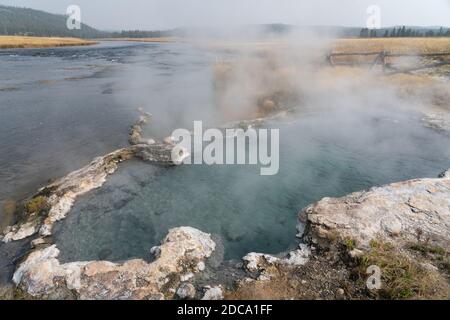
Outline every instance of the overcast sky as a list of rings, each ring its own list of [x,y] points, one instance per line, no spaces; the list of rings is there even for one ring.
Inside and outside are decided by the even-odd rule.
[[[80,6],[82,11],[82,22],[101,29],[113,30],[130,29],[165,29],[177,27],[196,26],[218,26],[269,23],[282,23],[298,25],[327,25],[362,26],[366,24],[367,17],[366,10],[369,5],[376,4],[381,8],[381,26],[404,25],[427,26],[435,26],[439,25],[450,26],[450,0],[295,0],[0,0],[0,4],[29,7],[55,13],[64,14],[68,5],[75,4]]]

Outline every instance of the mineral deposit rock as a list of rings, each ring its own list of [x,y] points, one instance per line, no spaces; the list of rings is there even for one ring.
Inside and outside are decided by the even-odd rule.
[[[80,262],[61,264],[58,258],[60,252],[56,245],[49,246],[43,249],[32,251],[25,260],[17,269],[12,279],[19,289],[31,296],[37,298],[46,298],[54,296],[55,292],[66,292],[74,295],[79,299],[143,299],[172,298],[180,284],[181,275],[191,272],[198,272],[195,266],[207,259],[215,249],[215,244],[212,240],[210,235],[189,227],[182,227],[171,229],[160,247],[160,255],[152,264],[140,259],[130,260],[120,264],[104,261]]]

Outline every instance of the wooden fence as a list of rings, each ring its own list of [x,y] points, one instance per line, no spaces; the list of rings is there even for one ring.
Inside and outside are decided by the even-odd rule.
[[[406,73],[419,70],[439,67],[445,65],[450,64],[450,59],[447,60],[437,61],[423,65],[407,68],[396,68],[390,63],[389,58],[402,57],[418,57],[422,58],[427,57],[433,58],[446,57],[450,57],[450,53],[434,53],[412,54],[391,53],[387,51],[382,51],[380,52],[360,52],[338,53],[331,53],[327,55],[327,61],[331,66],[342,65],[368,65],[373,68],[378,65],[382,66],[383,71],[387,74]],[[373,56],[374,60],[364,61],[336,61],[334,57],[356,57],[354,56],[365,57],[369,57]]]

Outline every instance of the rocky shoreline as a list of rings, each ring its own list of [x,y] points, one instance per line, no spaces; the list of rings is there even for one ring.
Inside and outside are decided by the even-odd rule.
[[[54,223],[65,218],[72,207],[77,197],[103,185],[109,175],[113,174],[117,169],[120,163],[132,158],[136,158],[156,164],[173,165],[172,156],[173,145],[155,142],[153,145],[147,145],[141,144],[118,150],[104,156],[96,158],[87,166],[70,174],[39,190],[37,194],[27,201],[21,214],[21,221],[16,225],[6,228],[2,241],[6,243],[13,241],[22,240],[38,233],[40,236],[47,237],[51,235],[51,231]],[[178,154],[180,160],[189,155],[187,154]]]
[[[249,253],[239,262],[226,266],[211,262],[219,245],[211,235],[187,226],[170,230],[160,246],[148,249],[154,260],[150,262],[138,259],[115,263],[107,261],[93,261],[62,263],[58,260],[59,250],[51,238],[53,225],[66,217],[78,197],[103,185],[109,175],[116,171],[121,162],[136,158],[156,164],[173,165],[172,156],[173,145],[170,141],[160,142],[142,137],[143,128],[152,116],[141,111],[141,116],[130,132],[130,146],[95,159],[87,166],[68,175],[39,190],[37,194],[25,202],[17,224],[5,229],[0,239],[4,243],[28,241],[32,248],[17,264],[12,278],[14,285],[0,290],[0,298],[29,299],[314,299],[429,298],[450,299],[450,169],[435,179],[418,179],[396,183],[359,192],[340,198],[325,198],[305,208],[299,215],[299,246],[290,252],[271,255],[260,253]],[[379,265],[383,287],[379,290],[369,290],[366,285],[367,275],[366,268],[371,265]],[[239,126],[258,126],[263,119],[259,119]],[[190,156],[185,153],[177,155],[182,158]],[[410,279],[403,283],[402,278]]]
[[[25,297],[45,299],[68,299],[72,298],[83,299],[140,299],[158,300],[173,298],[175,291],[183,280],[188,280],[197,272],[204,270],[205,266],[205,259],[209,257],[215,248],[215,244],[209,235],[187,226],[169,231],[161,246],[151,248],[157,258],[152,264],[140,259],[127,261],[121,264],[104,261],[80,262],[61,264],[58,260],[59,251],[55,245],[47,246],[38,246],[20,265],[14,274],[13,280],[19,290]]]
[[[250,253],[243,258],[242,262],[232,267],[238,276],[229,284],[216,279],[205,286],[204,274],[212,271],[208,260],[214,253],[217,245],[210,235],[190,227],[183,227],[172,229],[159,247],[148,248],[156,260],[149,262],[139,259],[116,263],[101,261],[62,263],[58,261],[59,249],[45,236],[51,229],[52,220],[63,219],[63,215],[50,215],[33,229],[40,230],[40,238],[33,240],[33,248],[18,265],[13,277],[15,287],[10,289],[9,297],[32,299],[262,299],[355,299],[384,297],[425,298],[450,299],[449,249],[450,244],[450,169],[435,179],[416,179],[354,193],[341,198],[326,198],[304,209],[299,215],[299,221],[305,224],[306,228],[300,235],[302,242],[297,249],[283,255],[276,256],[259,253]],[[367,276],[360,268],[372,261],[376,265],[378,257],[372,253],[380,248],[384,251],[376,253],[382,256],[387,253],[388,259],[400,265],[386,266],[386,261],[380,261],[380,268],[397,268],[407,273],[414,269],[418,274],[407,274],[411,288],[390,288],[393,279],[381,277],[387,287],[380,291],[367,289],[364,281]],[[99,184],[88,184],[83,180],[77,180],[88,189]],[[2,239],[10,242],[20,236],[15,237],[9,236]],[[58,204],[56,208],[67,208]],[[424,279],[428,281],[424,284],[420,282]]]
[[[140,116],[137,122],[132,125],[129,136],[130,147],[119,149],[108,154],[94,159],[91,163],[42,188],[32,197],[25,202],[22,212],[19,212],[19,221],[16,225],[7,227],[0,239],[5,243],[25,239],[36,234],[42,237],[51,237],[53,224],[65,218],[74,204],[76,198],[94,189],[99,188],[105,183],[108,176],[113,174],[122,162],[135,158],[154,164],[167,165],[173,165],[181,163],[185,158],[190,156],[186,149],[177,149],[177,154],[173,153],[174,145],[170,142],[158,142],[153,139],[144,139],[142,135],[143,128],[151,120],[151,115],[139,108]],[[36,244],[44,240],[36,238]]]
[[[440,111],[442,112],[430,112],[426,114],[425,115],[423,119],[425,126],[442,132],[448,134],[450,134],[450,115],[448,112],[444,112]]]
[[[306,262],[297,266],[290,266],[271,256],[252,254],[244,258],[244,266],[256,276],[240,280],[234,289],[229,292],[229,298],[238,299],[434,299],[450,299],[450,169],[435,179],[418,179],[396,183],[359,192],[340,198],[325,198],[301,211],[298,219],[307,226],[301,237],[311,251]],[[371,265],[380,268],[380,288],[372,290],[366,284],[372,272],[366,272]]]

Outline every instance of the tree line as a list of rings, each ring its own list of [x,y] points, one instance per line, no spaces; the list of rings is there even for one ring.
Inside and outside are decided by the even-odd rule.
[[[147,31],[141,30],[110,32],[101,31],[82,23],[81,30],[69,30],[66,26],[67,16],[54,14],[32,9],[4,6],[0,5],[0,35],[48,36],[90,38],[153,38],[173,36],[184,36],[189,32],[183,28],[164,31]],[[356,37],[366,38],[393,37],[450,37],[450,29],[439,28],[408,28],[404,26],[395,28],[375,29],[344,28],[341,31],[343,37],[347,36]],[[264,30],[268,33],[283,33],[291,30],[295,30],[296,27],[288,25],[273,24],[271,25],[266,25]],[[336,28],[330,27],[316,27],[316,31],[325,33],[336,31]]]
[[[450,28],[446,29],[442,27],[439,29],[418,29],[408,28],[405,26],[401,27],[397,27],[390,29],[374,29],[362,28],[360,32],[360,38],[374,38],[381,37],[385,38],[394,37],[450,37]]]
[[[0,35],[23,36],[61,37],[96,38],[150,38],[167,37],[177,30],[167,31],[146,31],[140,30],[109,32],[101,31],[82,23],[80,30],[69,30],[66,25],[67,21],[67,16],[63,15],[53,14],[38,10],[24,8],[5,6],[0,5]]]
[[[0,34],[5,35],[39,36],[56,37],[68,37],[91,38],[101,37],[107,35],[108,33],[97,30],[83,23],[80,30],[69,30],[66,25],[67,19],[66,15],[57,15],[37,10],[4,6],[0,6]]]
[[[171,35],[171,31],[149,31],[137,30],[133,30],[131,31],[111,32],[108,36],[108,37],[115,38],[154,38],[167,37]]]

